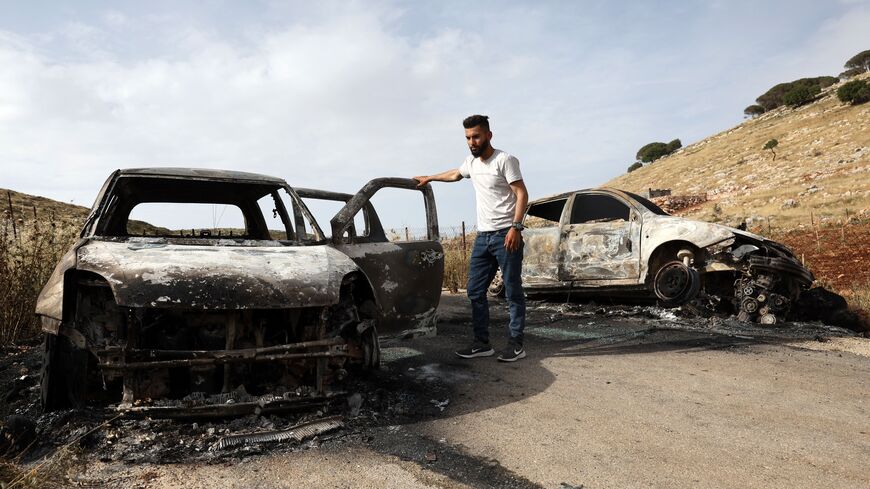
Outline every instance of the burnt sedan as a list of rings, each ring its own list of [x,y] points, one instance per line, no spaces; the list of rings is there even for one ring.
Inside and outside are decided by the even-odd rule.
[[[560,194],[530,202],[525,219],[523,281],[526,293],[558,292],[601,297],[624,296],[656,298],[662,305],[675,306],[695,301],[736,312],[741,320],[772,324],[785,319],[792,304],[813,281],[813,276],[786,246],[751,233],[721,225],[671,216],[643,197],[617,189],[601,188]],[[499,293],[501,285],[497,280],[489,292]]]
[[[354,370],[377,368],[379,361],[379,335],[419,335],[433,332],[443,273],[443,252],[439,239],[434,198],[430,187],[418,188],[414,179],[383,178],[370,181],[356,194],[293,188],[281,179],[252,173],[200,169],[146,168],[115,171],[105,183],[75,245],[64,256],[38,298],[37,310],[45,336],[41,399],[45,410],[96,403],[153,415],[227,415],[285,409],[292,405],[321,402],[332,394],[326,386]],[[381,189],[391,187],[422,194],[427,223],[427,237],[413,241],[388,241],[370,198]],[[341,207],[325,233],[305,203],[328,200]],[[172,225],[154,226],[155,219]],[[185,402],[158,403],[163,399]],[[195,215],[207,218],[189,222]]]

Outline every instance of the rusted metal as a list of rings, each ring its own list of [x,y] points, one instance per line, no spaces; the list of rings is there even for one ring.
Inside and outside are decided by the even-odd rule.
[[[364,186],[347,202],[346,206],[333,217],[331,223],[333,240],[340,239],[347,227],[351,225],[355,216],[369,201],[376,192],[385,187],[396,188],[419,191],[423,194],[427,221],[427,240],[432,241],[439,241],[437,214],[434,196],[430,184],[420,187],[416,179],[398,178],[378,178],[369,182]]]
[[[298,424],[290,428],[282,430],[272,430],[249,433],[235,434],[223,437],[219,440],[215,446],[218,450],[240,445],[247,445],[257,443],[290,441],[301,442],[305,440],[337,429],[343,426],[343,421],[341,416],[333,416],[316,420]]]
[[[248,401],[238,401],[198,405],[192,405],[181,402],[169,405],[145,405],[122,407],[117,409],[132,417],[143,417],[173,419],[225,418],[256,414],[262,415],[303,411],[326,405],[336,400],[345,399],[346,393],[334,391],[320,395],[289,398],[270,396],[261,396]]]
[[[206,392],[230,392],[240,385],[252,385],[256,391],[313,379],[315,393],[326,395],[332,378],[343,378],[348,361],[376,369],[379,356],[377,334],[432,333],[444,267],[432,187],[417,188],[414,180],[395,178],[374,179],[357,194],[293,188],[279,178],[234,171],[175,168],[141,168],[115,171],[103,185],[82,230],[81,237],[58,264],[39,297],[37,307],[46,335],[59,335],[54,350],[45,354],[56,358],[46,375],[59,377],[56,383],[99,384],[123,407],[131,408],[143,398],[161,398],[178,389],[201,389]],[[243,213],[245,228],[233,238],[221,237],[221,230],[154,231],[155,236],[131,236],[126,228],[131,209],[143,202],[200,203],[236,206]],[[427,240],[389,243],[370,198],[385,186],[422,192],[427,220]],[[328,241],[302,198],[341,201],[346,205],[330,223],[334,235]],[[66,396],[68,404],[85,402],[57,389],[43,392],[45,407],[65,404],[45,397]],[[285,229],[270,230],[259,205],[274,202],[272,222],[282,222]],[[95,357],[102,378],[93,383],[87,377],[87,356]],[[366,229],[354,230],[353,217],[362,210]],[[277,366],[250,377],[254,366],[267,362]],[[205,415],[228,412],[197,407]]]
[[[400,178],[378,178],[369,182],[357,193],[352,195],[313,189],[296,189],[302,199],[317,199],[346,202],[344,206],[331,221],[333,243],[337,249],[349,257],[363,272],[370,284],[378,306],[378,332],[383,335],[405,337],[433,334],[435,330],[436,310],[440,299],[444,262],[444,252],[439,240],[438,223],[434,197],[430,184],[419,188],[417,180]],[[369,201],[372,196],[383,188],[397,188],[422,192],[424,199],[427,224],[427,239],[418,241],[389,242]],[[361,210],[365,219],[367,230],[354,230],[354,218]],[[401,283],[414,284],[410,287],[400,288]]]
[[[226,309],[263,309],[327,305],[336,302],[342,277],[358,268],[343,254],[328,246],[287,247],[276,242],[240,243],[230,240],[201,240],[196,244],[179,244],[165,238],[130,238],[122,240],[95,238],[79,249],[77,269],[96,273],[106,279],[119,305],[129,307],[175,308],[181,306],[203,310]]]
[[[700,275],[700,281],[686,280],[686,289],[675,295],[679,302],[693,299],[699,284],[706,284],[706,292],[723,296],[740,309],[740,302],[746,296],[750,310],[758,300],[758,296],[741,294],[740,289],[751,285],[753,291],[763,290],[762,303],[769,297],[778,297],[776,306],[746,313],[745,318],[771,320],[766,314],[784,315],[797,295],[813,281],[812,273],[784,246],[751,233],[720,225],[670,216],[650,202],[636,195],[614,189],[601,188],[564,193],[531,202],[526,215],[525,248],[523,275],[524,288],[529,292],[574,291],[603,294],[644,292],[655,297],[653,276],[667,263],[682,263],[691,273]],[[579,201],[590,202],[590,195],[613,210],[612,214],[591,212],[590,216],[602,218],[575,222]],[[724,281],[715,277],[725,274],[728,278],[725,282],[739,284],[729,289],[714,289],[712,283]],[[732,255],[730,251],[739,249],[741,253]]]
[[[136,370],[181,367],[187,367],[201,365],[220,365],[234,363],[273,362],[284,360],[317,359],[328,357],[344,357],[348,356],[347,352],[334,350],[315,352],[272,354],[249,357],[237,354],[237,352],[228,350],[219,352],[225,355],[211,358],[199,358],[134,362],[116,364],[112,363],[99,363],[100,368],[108,370]]]
[[[126,349],[118,347],[93,351],[97,357],[104,360],[100,363],[101,368],[123,370],[178,367],[200,365],[217,365],[233,363],[264,362],[306,358],[337,357],[349,355],[344,351],[336,350],[312,351],[300,353],[289,353],[294,350],[307,350],[324,347],[333,347],[346,345],[347,341],[341,337],[260,348],[238,349],[230,349],[232,342],[227,335],[228,348],[224,350],[154,350]]]

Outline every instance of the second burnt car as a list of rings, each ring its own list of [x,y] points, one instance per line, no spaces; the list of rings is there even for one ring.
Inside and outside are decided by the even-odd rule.
[[[785,319],[793,303],[813,281],[813,275],[784,245],[755,234],[722,225],[671,216],[647,199],[629,192],[607,188],[569,192],[533,201],[529,205],[524,222],[524,242],[523,285],[527,293],[557,292],[604,297],[638,295],[657,299],[662,305],[673,306],[703,299],[709,305],[726,308],[738,314],[741,320],[772,324]],[[496,281],[489,292],[498,293],[501,285]]]
[[[36,310],[46,337],[42,378],[42,402],[46,410],[95,403],[161,416],[220,416],[285,409],[300,403],[316,403],[330,397],[325,385],[355,369],[377,368],[379,361],[379,335],[415,335],[433,332],[444,267],[432,187],[418,188],[415,180],[396,178],[373,179],[356,194],[293,188],[280,178],[233,171],[174,168],[145,168],[115,171],[105,182],[74,246],[62,258],[39,297]],[[388,241],[370,198],[384,187],[422,193],[427,222],[427,237],[413,241]],[[316,200],[336,201],[342,207],[324,232],[306,204]],[[149,223],[156,216],[169,223],[162,228]]]

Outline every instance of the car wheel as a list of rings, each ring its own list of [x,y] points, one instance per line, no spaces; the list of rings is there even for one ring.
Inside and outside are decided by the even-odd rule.
[[[379,337],[376,328],[373,323],[373,325],[365,330],[361,334],[361,341],[364,353],[363,365],[363,369],[370,370],[375,370],[380,368],[381,352],[379,342]]]
[[[498,270],[495,275],[487,290],[487,294],[491,297],[505,297],[505,290],[503,278],[500,270]]]
[[[671,307],[680,305],[690,301],[696,297],[700,290],[701,283],[699,273],[694,269],[687,266],[683,263],[679,261],[671,261],[663,265],[656,274],[654,280],[654,292],[663,305]]]
[[[56,345],[57,335],[45,334],[43,345],[43,355],[40,373],[41,404],[44,412],[50,411],[64,407],[61,402],[63,398],[62,392],[60,388],[66,383],[62,377],[63,372],[54,368],[54,359],[56,352]]]
[[[381,358],[381,351],[377,329],[373,320],[365,320],[359,324],[361,331],[348,340],[354,352],[352,359],[348,364],[348,369],[358,373],[379,369]]]

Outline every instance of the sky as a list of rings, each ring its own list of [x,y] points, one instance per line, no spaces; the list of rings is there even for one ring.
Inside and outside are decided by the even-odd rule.
[[[0,0],[0,186],[90,207],[104,179],[117,167],[176,166],[231,169],[283,176],[291,185],[354,192],[373,177],[426,175],[458,167],[467,154],[461,119],[475,113],[490,115],[495,147],[517,156],[532,199],[567,190],[597,186],[626,171],[640,145],[679,138],[686,145],[740,123],[743,109],[775,83],[811,76],[839,74],[848,58],[870,47],[870,0],[714,1],[475,1],[297,1],[232,1],[66,2]],[[473,188],[466,182],[434,184],[441,227],[447,229],[475,221]],[[422,226],[421,200],[398,191],[383,201],[379,212],[387,227]]]

